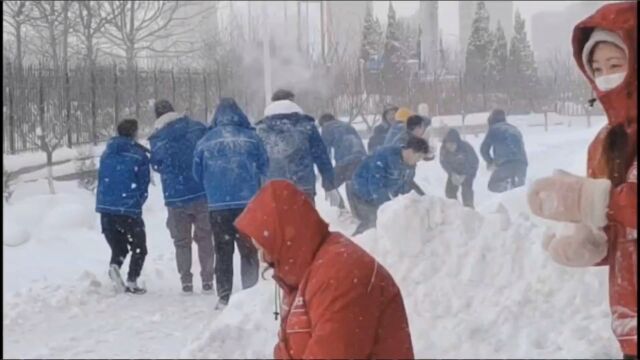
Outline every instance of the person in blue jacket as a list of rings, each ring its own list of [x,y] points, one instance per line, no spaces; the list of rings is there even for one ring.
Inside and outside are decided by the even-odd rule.
[[[118,290],[142,295],[146,290],[138,286],[137,280],[141,273],[147,252],[145,226],[142,216],[142,206],[147,201],[150,176],[148,150],[136,142],[138,127],[137,119],[124,119],[117,126],[117,135],[109,140],[99,162],[96,211],[101,214],[101,223],[102,231],[111,249],[111,259],[108,273],[110,278]],[[131,255],[126,285],[120,274],[120,269],[130,249]]]
[[[391,146],[381,147],[363,161],[354,174],[352,181],[347,184],[347,195],[353,214],[360,222],[353,236],[359,234],[375,226],[377,218],[377,210],[384,203],[400,195],[408,193],[412,190],[411,184],[415,168],[419,161],[424,160],[429,152],[429,146],[426,140],[418,137],[411,137],[404,146]]]
[[[265,181],[268,173],[269,161],[265,147],[246,116],[232,98],[222,98],[214,114],[210,130],[196,145],[193,162],[193,176],[200,183],[204,185],[210,213],[210,220],[214,235],[216,288],[219,299],[216,308],[221,309],[227,305],[231,296],[233,280],[233,255],[236,244],[240,253],[242,286],[246,289],[256,284],[258,280],[259,264],[256,250],[250,242],[241,238],[233,223]]]
[[[493,192],[500,193],[519,187],[524,186],[527,172],[528,162],[522,135],[520,131],[513,125],[506,122],[506,116],[504,111],[500,109],[493,110],[488,119],[489,128],[480,148],[481,155],[487,164],[488,169],[492,172],[488,185],[488,189]]]
[[[430,118],[417,115],[412,115],[407,118],[406,124],[402,122],[397,122],[391,127],[385,139],[384,146],[394,145],[399,146],[405,145],[410,136],[423,137],[427,129],[431,124],[431,120]]]
[[[464,206],[474,208],[474,203],[473,182],[477,173],[479,164],[479,160],[472,146],[467,142],[462,140],[459,132],[455,129],[450,129],[444,137],[440,153],[440,163],[442,167],[448,175],[445,191],[446,197],[452,199],[457,199],[458,189],[462,187],[462,201]]]
[[[331,114],[326,113],[320,117],[318,122],[321,128],[321,136],[329,152],[333,150],[335,180],[334,184],[337,190],[343,183],[351,179],[355,170],[366,156],[367,154],[362,140],[354,127],[347,123],[338,120]],[[345,207],[341,197],[337,207],[344,209]]]
[[[171,103],[166,100],[158,100],[154,106],[156,118],[153,134],[149,138],[151,149],[151,167],[161,175],[164,199],[168,214],[166,223],[175,246],[177,267],[180,277],[183,292],[187,294],[193,293],[193,276],[191,272],[192,260],[192,241],[197,244],[203,293],[213,293],[214,257],[214,248],[205,191],[202,185],[193,178],[192,173],[193,156],[196,144],[208,130],[205,125],[186,116],[176,113]]]
[[[373,134],[369,139],[367,145],[367,149],[369,154],[371,154],[379,147],[383,145],[387,134],[393,123],[395,123],[395,114],[398,109],[398,106],[387,106],[383,111],[382,115],[382,119],[380,123],[374,127]]]
[[[264,118],[256,123],[256,130],[267,150],[270,162],[269,171],[267,176],[268,180],[277,179],[285,179],[292,182],[307,195],[311,202],[315,202],[316,186],[316,176],[314,170],[314,164],[318,167],[322,180],[322,186],[326,192],[335,189],[334,170],[326,147],[312,117],[305,114],[299,106],[293,102],[293,94],[289,91],[278,90],[272,97],[272,102],[265,109]],[[286,93],[288,96],[279,96]]]

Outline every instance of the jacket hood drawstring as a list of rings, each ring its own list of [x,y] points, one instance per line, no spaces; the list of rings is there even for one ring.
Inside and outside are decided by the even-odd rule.
[[[280,314],[281,306],[280,301],[281,303],[280,295],[280,291],[279,287],[277,283],[275,283],[275,295],[274,314],[273,312],[276,321],[277,321]]]

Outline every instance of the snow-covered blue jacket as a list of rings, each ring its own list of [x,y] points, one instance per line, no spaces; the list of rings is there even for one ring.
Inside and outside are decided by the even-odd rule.
[[[410,137],[405,124],[401,122],[395,122],[390,128],[386,136],[384,141],[383,146],[388,146],[392,145],[399,146],[404,146]]]
[[[367,157],[358,168],[354,174],[352,185],[355,195],[361,199],[374,205],[378,206],[401,194],[405,194],[411,191],[410,185],[415,173],[415,168],[405,164],[402,157],[402,148],[398,146],[386,146],[378,149],[372,154]]]
[[[520,131],[513,125],[508,123],[503,120],[489,126],[489,129],[481,145],[480,151],[483,158],[488,164],[492,164],[499,166],[506,163],[517,162],[527,165],[528,163],[522,135]]]
[[[193,178],[192,168],[194,152],[197,142],[203,137],[207,130],[206,126],[202,123],[180,115],[174,112],[170,112],[157,119],[155,126],[156,130],[149,138],[151,149],[151,156],[150,160],[152,169],[160,173],[165,203],[166,207],[181,207],[205,198],[205,192],[203,186]]]
[[[328,150],[333,149],[335,165],[337,166],[346,164],[363,159],[367,154],[362,140],[354,127],[347,123],[337,120],[332,120],[322,125],[321,130],[322,138]]]
[[[212,120],[212,127],[196,145],[193,162],[193,175],[195,179],[204,185],[210,210],[218,210],[244,208],[264,183],[269,166],[269,161],[266,150],[261,139],[257,135],[246,116],[235,102],[230,99],[223,99],[218,106]]]
[[[286,106],[277,107],[278,103],[291,103],[298,109],[297,105],[287,100],[271,103],[268,108],[279,108],[275,112],[265,111],[265,117],[256,124],[257,133],[263,141],[268,153],[270,163],[268,175],[268,180],[277,179],[285,179],[292,182],[305,193],[315,195],[315,189],[316,177],[313,165],[317,166],[322,178],[323,188],[330,190],[334,188],[334,170],[326,147],[316,126],[313,118],[300,112],[288,111]]]
[[[148,187],[150,180],[149,158],[145,149],[130,137],[116,136],[109,140],[105,150],[101,156],[98,173],[98,180],[96,204],[96,212],[140,217],[142,213],[142,207],[148,196]]]

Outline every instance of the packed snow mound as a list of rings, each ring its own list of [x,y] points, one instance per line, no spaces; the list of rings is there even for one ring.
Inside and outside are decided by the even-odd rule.
[[[376,257],[392,274],[401,288],[410,324],[416,358],[525,358],[610,358],[619,356],[618,346],[609,328],[610,316],[607,300],[607,268],[574,269],[562,267],[552,262],[541,247],[543,228],[525,217],[510,213],[506,206],[499,206],[496,212],[485,215],[462,206],[457,202],[428,195],[422,197],[408,193],[384,205],[379,211],[378,231],[370,231],[356,238],[357,242]],[[195,339],[182,355],[188,357],[262,358],[271,356],[277,337],[277,323],[271,315],[274,302],[274,282],[262,281],[255,289],[237,294],[221,316],[200,339]]]

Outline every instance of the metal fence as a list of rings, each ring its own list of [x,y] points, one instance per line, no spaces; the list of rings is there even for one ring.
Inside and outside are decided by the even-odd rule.
[[[65,136],[63,144],[70,147],[79,144],[104,141],[115,133],[115,126],[118,120],[128,117],[135,117],[140,122],[141,135],[147,135],[152,128],[154,119],[152,106],[155,99],[164,98],[170,100],[179,111],[184,111],[193,118],[203,121],[208,120],[216,100],[215,87],[211,82],[212,75],[206,72],[185,70],[176,71],[172,69],[154,70],[137,69],[128,71],[120,66],[99,66],[92,70],[87,67],[75,67],[64,74],[42,65],[20,68],[5,62],[3,69],[3,154],[37,149],[38,132],[43,131],[46,135]]]

